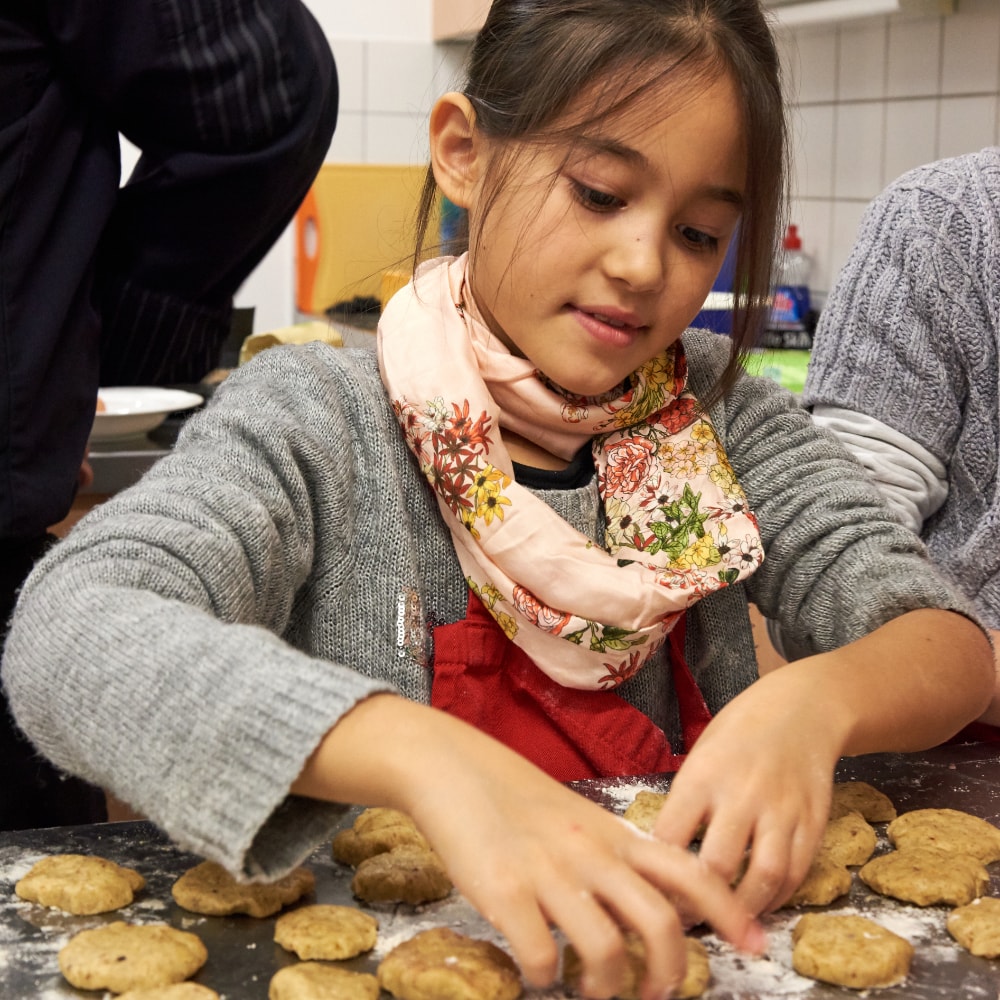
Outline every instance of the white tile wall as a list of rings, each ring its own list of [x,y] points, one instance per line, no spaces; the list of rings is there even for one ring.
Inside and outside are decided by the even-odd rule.
[[[337,63],[341,89],[340,112],[337,128],[327,158],[329,162],[376,163],[425,163],[428,157],[427,128],[429,113],[437,97],[458,83],[465,47],[440,45],[429,42],[365,40],[331,37],[330,41]]]
[[[1000,142],[1000,3],[996,0],[960,0],[957,13],[945,16],[881,16],[835,25],[786,30],[780,40],[792,106],[793,142],[792,220],[799,223],[805,250],[814,257],[813,287],[820,305],[851,248],[864,207],[888,182],[914,166]]]

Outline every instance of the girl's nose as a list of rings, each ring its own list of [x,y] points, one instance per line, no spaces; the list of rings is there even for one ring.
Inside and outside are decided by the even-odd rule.
[[[648,234],[637,234],[633,231],[629,236],[621,241],[607,255],[607,269],[611,276],[626,283],[634,291],[654,291],[662,287],[665,280],[666,268],[666,256],[660,239]]]

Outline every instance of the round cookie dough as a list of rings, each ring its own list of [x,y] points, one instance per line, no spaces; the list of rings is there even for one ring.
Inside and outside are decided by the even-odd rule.
[[[316,962],[301,962],[281,969],[272,978],[269,985],[268,1000],[377,1000],[380,990],[377,979],[371,974],[354,972],[349,970]]]
[[[278,880],[268,883],[241,883],[216,862],[204,861],[181,875],[171,889],[174,901],[189,911],[214,916],[245,914],[259,918],[267,917],[296,901],[314,889],[315,877],[307,868],[297,868]]]
[[[856,866],[864,864],[873,856],[877,843],[877,835],[874,829],[860,813],[852,811],[828,822],[819,850],[836,862],[845,866]]]
[[[852,882],[852,876],[847,867],[821,851],[815,858],[804,880],[801,884],[783,905],[784,907],[815,906],[827,905],[849,892]]]
[[[860,870],[859,877],[877,893],[922,906],[941,904],[960,906],[968,903],[985,892],[990,880],[989,873],[976,858],[932,847],[912,846],[890,852],[873,859]]]
[[[927,808],[904,813],[887,826],[888,837],[896,847],[922,846],[937,847],[953,853],[969,855],[986,864],[1000,860],[1000,829],[977,816],[958,810],[947,808]]]
[[[133,902],[135,892],[145,887],[145,879],[137,872],[100,857],[75,854],[63,854],[41,858],[15,885],[15,892],[20,898],[77,915],[94,915],[123,907]]]
[[[906,940],[867,918],[855,915],[811,913],[801,917],[793,930],[792,967],[802,976],[858,990],[891,986],[903,981],[908,974],[914,951],[913,946]]]
[[[1000,958],[1000,899],[993,897],[981,897],[950,912],[946,922],[947,930],[956,941],[973,955],[988,958]]]
[[[60,951],[58,957],[59,966],[66,980],[79,989],[104,990],[121,993],[134,989],[162,986],[183,981],[196,973],[207,960],[207,951],[199,936],[162,924],[137,925],[115,922],[77,933]]]
[[[347,960],[372,949],[377,942],[378,920],[354,907],[328,904],[316,904],[299,908],[279,917],[275,925],[274,940],[284,948],[295,953],[301,960]]]
[[[365,810],[359,815],[350,829],[339,831],[332,840],[332,856],[339,862],[355,867],[368,858],[400,846],[414,846],[429,850],[429,844],[408,815],[400,811],[385,807],[372,807]]]
[[[687,968],[684,980],[674,991],[671,996],[680,1000],[687,1000],[700,996],[708,986],[711,978],[707,951],[701,941],[688,937],[686,941],[687,951]],[[625,982],[615,995],[619,1000],[640,1000],[642,982],[645,975],[645,951],[642,939],[630,931],[625,938],[626,943],[627,965]],[[572,991],[578,988],[582,972],[582,965],[578,953],[572,945],[566,944],[563,955],[563,980]]]
[[[836,782],[833,787],[830,818],[835,819],[849,812],[859,812],[869,823],[890,821],[896,818],[897,812],[891,800],[883,793],[866,782],[860,781]]]
[[[659,793],[648,790],[640,790],[625,810],[622,818],[644,832],[652,833],[656,819],[667,797],[667,793]]]
[[[488,941],[471,938],[444,927],[437,927],[420,933],[393,948],[377,967],[377,978],[380,986],[400,1000],[516,1000],[522,993],[521,977],[516,964],[502,949]]]
[[[350,885],[355,896],[367,902],[400,902],[415,905],[442,899],[451,892],[453,885],[439,857],[432,851],[410,846],[404,846],[371,857],[360,863]]]
[[[183,982],[164,986],[130,990],[118,996],[115,1000],[220,1000],[219,995],[216,991],[202,985],[190,982]]]

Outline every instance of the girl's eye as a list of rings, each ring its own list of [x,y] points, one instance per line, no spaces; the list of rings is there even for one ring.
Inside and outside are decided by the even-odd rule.
[[[719,243],[719,239],[692,227],[681,227],[680,231],[683,238],[687,243],[697,250],[708,252],[717,250]]]
[[[604,212],[613,211],[623,206],[624,202],[617,196],[588,186],[576,181],[572,181],[572,187],[575,197],[585,208],[598,212]]]

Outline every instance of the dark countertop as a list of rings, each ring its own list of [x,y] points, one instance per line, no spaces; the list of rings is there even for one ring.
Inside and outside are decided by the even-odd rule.
[[[176,848],[151,823],[137,822],[0,833],[0,995],[6,1000],[105,997],[71,988],[58,972],[57,951],[77,931],[119,919],[142,923],[166,922],[203,937],[210,959],[194,979],[217,990],[225,1000],[265,1000],[273,972],[296,959],[273,942],[274,917],[262,920],[246,917],[212,918],[186,912],[174,903],[169,891],[174,880],[199,859]],[[965,744],[910,755],[886,754],[844,760],[837,778],[867,780],[890,796],[899,811],[934,806],[959,807],[1000,825],[1000,744]],[[951,940],[944,928],[947,907],[919,908],[873,895],[856,878],[850,894],[825,910],[866,914],[914,943],[917,951],[908,981],[883,993],[889,1000],[996,1000],[1000,986],[1000,964],[971,956]],[[41,856],[58,852],[94,853],[140,870],[149,884],[133,904],[115,913],[77,918],[18,900],[12,886]],[[806,980],[790,970],[791,929],[803,911],[790,909],[764,918],[771,942],[768,956],[756,960],[740,956],[703,929],[697,932],[709,950],[713,981],[704,995],[708,1000],[757,1000],[794,997],[798,1000],[846,1000],[863,994]],[[379,942],[373,952],[344,964],[352,969],[372,971],[392,946],[429,926],[445,924],[470,935],[504,941],[455,893],[449,899],[415,910],[406,906],[364,907],[380,921]],[[321,844],[305,862],[316,875],[315,899],[304,901],[356,904],[349,891],[350,870],[333,862],[328,844]],[[610,810],[621,813],[639,789],[667,790],[669,774],[644,779],[579,782],[574,787]],[[567,994],[558,989],[525,993],[526,998],[562,1000]],[[1000,864],[996,864],[990,894],[1000,895]],[[883,825],[879,824],[879,851],[888,849]]]

